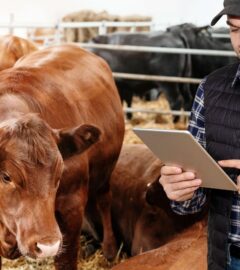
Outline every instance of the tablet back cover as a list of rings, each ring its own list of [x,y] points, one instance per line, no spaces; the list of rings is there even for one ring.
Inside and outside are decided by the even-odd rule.
[[[164,164],[180,166],[183,170],[188,171],[192,171],[196,173],[196,177],[202,179],[202,187],[219,189],[237,191],[237,186],[207,152],[194,138],[188,131],[176,130],[147,129],[138,128],[134,128],[133,130],[140,138],[150,149]]]

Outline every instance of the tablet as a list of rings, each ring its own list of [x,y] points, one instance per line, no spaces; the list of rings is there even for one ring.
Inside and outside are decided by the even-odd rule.
[[[237,191],[237,186],[223,170],[200,144],[195,139],[189,131],[175,130],[148,129],[138,128],[134,128],[133,130],[136,134],[149,148],[164,164],[179,166],[186,171],[192,171],[196,173],[196,176],[202,180],[202,187],[217,189]]]

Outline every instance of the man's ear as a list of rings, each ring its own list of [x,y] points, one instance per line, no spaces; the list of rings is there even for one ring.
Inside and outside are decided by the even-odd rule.
[[[82,153],[99,140],[101,132],[98,128],[92,125],[87,125],[86,124],[70,129],[65,129],[55,130],[54,132],[57,138],[57,141],[58,147],[63,157],[63,159],[66,158],[73,156],[73,155]]]

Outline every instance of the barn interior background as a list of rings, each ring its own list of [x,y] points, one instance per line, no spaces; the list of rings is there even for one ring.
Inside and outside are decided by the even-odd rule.
[[[49,0],[35,1],[33,2],[29,0],[11,0],[5,2],[0,11],[0,23],[6,23],[9,19],[9,14],[13,13],[17,22],[49,22],[53,23],[57,20],[69,13],[85,9],[90,9],[98,12],[104,10],[117,15],[126,15],[135,14],[152,16],[154,21],[160,22],[164,25],[169,24],[176,24],[186,22],[191,22],[199,25],[208,24],[210,20],[220,9],[222,5],[222,1],[216,0],[207,1],[207,0],[198,1],[184,0],[171,0],[167,1],[163,0],[149,0],[147,3],[142,0],[133,0],[129,1],[125,0],[120,1],[102,0],[98,1],[94,0],[62,0],[60,4],[59,1],[55,0],[47,1]],[[224,21],[223,20],[219,23],[223,25]]]
[[[63,0],[60,2],[56,0],[43,0],[39,1],[21,0],[11,0],[4,3],[0,10],[0,34],[6,34],[10,33],[34,40],[41,47],[47,46],[55,43],[68,42],[87,42],[90,40],[92,31],[88,26],[95,26],[94,37],[98,34],[108,34],[109,28],[114,27],[119,31],[125,31],[134,32],[138,30],[138,27],[145,27],[147,32],[156,31],[160,30],[165,31],[166,27],[184,23],[191,23],[198,27],[208,25],[211,19],[222,8],[222,1],[216,0],[204,0],[200,1],[184,0],[148,0],[146,5],[146,1],[140,0],[124,0],[120,1],[104,0],[97,1],[91,0]],[[134,96],[132,108],[133,116],[130,121],[126,119],[126,128],[125,143],[138,143],[141,141],[132,133],[132,126],[139,125],[145,127],[153,127],[186,129],[189,112],[181,110],[175,114],[181,117],[175,123],[173,116],[170,112],[170,104],[163,95],[154,100],[148,101]],[[5,269],[52,269],[51,262],[47,261],[38,263],[21,259],[16,262],[5,261]],[[113,265],[106,262],[102,257],[101,250],[98,250],[91,259],[84,260],[84,269],[110,269]],[[73,21],[77,22],[86,21],[91,22],[85,27],[79,29],[80,25],[71,25]],[[226,45],[214,49],[223,51],[230,50]],[[225,18],[222,18],[217,27],[225,26]],[[82,18],[73,20],[80,11]],[[103,24],[93,24],[97,21],[103,21]],[[162,111],[166,113],[152,113],[152,111]],[[232,52],[226,52],[226,55],[233,56]],[[121,25],[114,24],[115,23],[124,23]],[[191,52],[186,50],[185,54]],[[195,87],[199,81],[194,83]],[[112,25],[107,23],[113,22]]]

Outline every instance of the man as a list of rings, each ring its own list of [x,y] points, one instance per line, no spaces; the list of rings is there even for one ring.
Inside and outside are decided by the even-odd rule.
[[[235,182],[239,181],[240,186],[240,91],[240,67],[239,62],[222,68],[212,73],[202,81],[198,89],[193,106],[189,127],[190,132],[194,135],[198,142],[202,144],[216,161],[223,167],[228,167],[226,170],[228,174]],[[199,211],[208,199],[210,208],[209,210],[208,233],[208,270],[240,269],[240,195],[236,192],[217,190],[207,190],[200,187],[201,183],[201,179],[197,179],[194,173],[186,171],[178,167],[162,166],[160,181],[168,197],[172,202],[172,207],[174,211],[180,214],[187,214]],[[240,0],[224,0],[224,9],[212,20],[211,25],[214,25],[223,15],[227,15],[227,23],[230,28],[230,33],[232,45],[239,59],[240,59]]]

